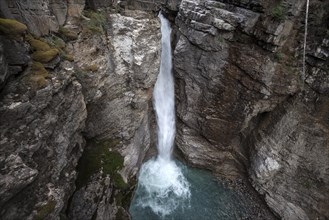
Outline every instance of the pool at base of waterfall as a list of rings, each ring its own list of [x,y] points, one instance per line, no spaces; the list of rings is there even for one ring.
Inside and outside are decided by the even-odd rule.
[[[158,194],[141,184],[141,178],[150,178],[150,167],[150,163],[154,163],[154,159],[145,163],[141,169],[138,185],[129,210],[133,220],[219,220],[254,219],[252,212],[253,206],[250,202],[250,198],[246,198],[246,196],[237,191],[224,186],[219,180],[208,171],[195,168],[188,167],[177,161],[172,161],[179,169],[184,179],[188,185],[189,194],[185,194],[185,196],[177,195],[171,191],[175,187],[169,187],[166,193]],[[160,186],[168,177],[162,174],[160,170],[154,170],[154,173],[163,178],[159,182]],[[151,181],[143,180],[148,184],[155,185]]]

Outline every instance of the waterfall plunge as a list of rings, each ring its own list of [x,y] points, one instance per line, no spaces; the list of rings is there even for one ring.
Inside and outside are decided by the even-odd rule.
[[[140,172],[138,190],[143,191],[142,196],[138,198],[137,205],[144,208],[150,207],[153,212],[161,216],[167,215],[174,211],[178,206],[183,207],[190,196],[189,184],[183,175],[181,170],[171,158],[175,135],[175,119],[174,96],[174,82],[172,74],[172,60],[170,39],[171,29],[169,21],[164,18],[162,14],[160,14],[161,23],[162,43],[161,61],[160,72],[154,90],[154,107],[157,115],[158,131],[158,155],[156,159],[153,159],[143,164]]]

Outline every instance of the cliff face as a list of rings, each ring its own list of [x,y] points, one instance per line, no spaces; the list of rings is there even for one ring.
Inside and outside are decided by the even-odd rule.
[[[173,20],[174,73],[176,80],[177,137],[175,142],[183,155],[190,164],[212,170],[217,174],[231,179],[246,176],[276,214],[284,219],[329,219],[327,199],[329,195],[329,124],[328,120],[329,108],[328,56],[329,52],[328,17],[328,3],[321,1],[311,1],[310,11],[306,74],[304,83],[301,74],[305,3],[301,0],[287,1],[213,1],[205,0],[189,1],[185,0],[121,1],[80,0],[60,1],[6,1],[0,2],[0,16],[7,18],[15,18],[26,25],[9,22],[10,29],[0,20],[0,205],[0,219],[130,219],[126,211],[134,184],[136,175],[147,151],[154,142],[154,118],[151,105],[152,93],[160,62],[160,23],[153,13],[162,7]],[[102,11],[88,11],[83,8],[106,8]]]
[[[122,15],[115,13],[116,8],[101,12],[82,11],[85,6],[85,1],[53,2],[41,1],[22,6],[23,2],[17,0],[15,4],[6,1],[1,4],[1,13],[26,24],[26,26],[11,20],[0,20],[1,38],[0,51],[1,67],[1,104],[0,181],[0,219],[102,219],[129,218],[125,210],[129,202],[136,173],[152,140],[152,120],[151,108],[152,90],[158,73],[160,56],[160,25],[158,19],[151,14],[140,11],[127,11]],[[89,6],[99,6],[97,1],[88,1]],[[22,25],[23,29],[18,31],[16,25]],[[16,30],[9,33],[5,30]]]
[[[174,60],[174,71],[176,76],[178,128],[177,145],[187,160],[194,165],[210,169],[231,179],[245,174],[251,179],[254,186],[264,197],[269,206],[276,214],[284,219],[328,219],[328,205],[326,201],[328,197],[328,129],[327,116],[328,84],[325,72],[328,72],[328,36],[326,24],[329,14],[322,10],[328,4],[324,2],[313,2],[310,7],[310,29],[308,39],[306,81],[303,83],[301,74],[303,37],[304,1],[284,1],[280,2],[258,1],[247,3],[243,1],[186,1],[182,0],[175,22],[177,26]]]

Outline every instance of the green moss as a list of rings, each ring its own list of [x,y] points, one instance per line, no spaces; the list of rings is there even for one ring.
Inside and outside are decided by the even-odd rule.
[[[64,27],[60,27],[59,29],[59,33],[61,34],[63,38],[67,40],[67,41],[76,40],[78,37],[77,33],[73,32],[75,31],[69,30],[69,29]]]
[[[60,52],[56,49],[49,49],[51,50],[43,51],[35,51],[32,55],[33,60],[38,61],[36,62],[46,63],[50,61],[56,57],[59,53]]]
[[[280,3],[274,6],[271,12],[273,18],[276,20],[280,21],[284,19],[285,13],[286,12],[284,7],[283,6],[281,1]]]
[[[40,207],[37,213],[34,217],[33,220],[42,220],[46,219],[47,216],[53,211],[54,211],[55,208],[57,203],[55,203],[57,202],[52,200],[50,201],[46,204]]]
[[[82,23],[86,31],[89,31],[93,33],[103,33],[104,27],[106,23],[106,17],[104,13],[104,12],[99,11],[88,10],[84,11],[85,16],[89,18],[91,20],[83,20]]]
[[[6,35],[12,36],[16,36],[21,35],[27,31],[27,26],[17,21],[12,19],[8,19],[0,18],[0,32]]]
[[[282,61],[282,60],[284,56],[281,52],[276,52],[274,55],[274,59],[278,62]]]
[[[74,56],[70,54],[63,54],[63,56],[62,56],[64,59],[69,61],[72,62],[74,61]]]
[[[58,50],[63,50],[66,46],[66,44],[64,40],[56,36],[52,36],[49,41],[49,44],[55,48],[60,49]]]
[[[31,87],[35,89],[38,89],[46,87],[48,84],[48,82],[46,78],[49,77],[49,73],[48,72],[41,63],[37,62],[33,62],[32,67],[31,65],[31,70],[30,74],[26,75],[23,79],[23,83],[24,83]]]
[[[119,144],[120,140],[108,140],[100,142],[92,141],[88,142],[88,145],[79,162],[78,168],[79,174],[77,180],[77,187],[80,188],[86,185],[92,175],[102,170],[104,176],[108,175],[112,178],[115,187],[119,188],[126,187],[126,185],[118,171],[122,169],[124,160],[120,153],[116,151],[110,149],[115,149],[118,144]]]
[[[27,41],[30,43],[30,44],[33,51],[49,51],[51,49],[49,45],[46,43],[40,40],[35,39],[31,39]]]
[[[96,72],[98,70],[98,66],[95,64],[91,64],[93,65],[88,65],[84,67],[84,70],[88,72]]]
[[[31,71],[33,75],[37,75],[45,77],[48,77],[49,76],[48,71],[44,68],[43,64],[42,64],[38,62],[33,62],[32,64]]]
[[[218,40],[222,45],[225,41],[225,40],[223,36],[220,36],[218,39]]]
[[[305,183],[304,181],[303,185],[306,189],[310,189],[312,186],[312,182],[309,180],[305,180]]]

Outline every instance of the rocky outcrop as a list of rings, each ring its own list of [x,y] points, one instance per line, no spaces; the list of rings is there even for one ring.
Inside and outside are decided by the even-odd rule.
[[[17,75],[18,74],[22,72],[28,65],[28,64],[31,60],[31,58],[29,52],[29,46],[26,42],[18,41],[0,35],[0,55],[1,65],[0,70],[1,68],[0,77],[0,90],[6,83],[7,79],[11,76]]]
[[[202,1],[196,2],[182,1],[176,21],[179,30],[175,49],[174,66],[178,96],[177,113],[179,118],[177,144],[188,160],[194,164],[213,169],[227,176],[236,176],[243,168],[246,159],[246,149],[241,148],[240,132],[248,126],[251,119],[262,112],[270,111],[284,99],[298,91],[299,79],[296,62],[290,62],[290,72],[286,71],[286,63],[271,52],[284,43],[280,41],[281,37],[290,33],[285,26],[292,26],[283,21],[275,21],[271,23],[269,19],[264,21],[265,15],[248,9],[213,1]],[[277,52],[284,56],[289,56],[281,52]]]
[[[61,218],[78,219],[112,219],[119,218],[128,219],[127,209],[134,185],[134,178],[147,150],[151,146],[153,131],[153,120],[151,104],[152,92],[158,72],[160,60],[160,22],[154,15],[139,11],[125,11],[125,16],[108,11],[85,11],[85,17],[78,19],[72,17],[82,15],[84,2],[68,1],[65,19],[65,26],[53,35],[36,39],[24,32],[20,37],[9,40],[8,34],[1,36],[0,58],[4,61],[0,68],[4,70],[1,85],[5,85],[1,92],[1,118],[0,165],[1,169],[0,194],[0,219],[57,219]],[[26,20],[28,31],[41,35],[49,32],[34,27],[34,20]],[[54,10],[39,10],[40,13],[55,13]],[[67,3],[58,3],[57,9]],[[62,16],[63,11],[59,10],[57,16]],[[53,8],[52,3],[43,7]],[[19,10],[16,5],[12,10]],[[48,57],[48,52],[54,52]]]
[[[176,142],[181,152],[191,164],[213,170],[216,173],[229,178],[245,175],[250,177],[255,188],[264,196],[267,203],[277,215],[285,219],[326,219],[328,206],[324,201],[328,196],[328,151],[327,147],[328,137],[328,124],[321,122],[327,113],[327,78],[324,73],[328,70],[328,49],[326,32],[321,29],[329,16],[320,9],[326,7],[326,3],[315,2],[311,4],[310,25],[311,29],[308,43],[308,70],[305,83],[301,81],[302,45],[302,13],[304,1],[287,2],[254,1],[250,4],[243,1],[188,1],[182,0],[175,22],[177,26],[174,57],[174,70],[176,78],[176,88],[178,125]],[[321,30],[317,34],[313,34],[316,30]],[[301,94],[302,89],[307,92]]]
[[[41,216],[55,218],[61,211],[69,194],[72,193],[76,176],[75,168],[83,149],[84,141],[81,134],[87,114],[80,84],[71,78],[72,72],[64,69],[71,69],[67,63],[68,67],[63,67],[62,72],[54,72],[46,87],[38,89],[27,84],[27,72],[14,81],[10,81],[1,94],[1,139],[0,148],[1,156],[0,160],[1,168],[1,200],[0,205],[2,210],[0,214],[2,219],[24,219]]]
[[[90,219],[88,215],[81,215],[86,211],[97,219],[113,219],[115,215],[127,215],[121,207],[125,205],[121,198],[129,192],[129,186],[124,183],[135,177],[146,152],[151,145],[152,125],[151,108],[152,92],[160,64],[160,25],[158,19],[140,11],[126,11],[126,16],[111,13],[108,18],[109,22],[107,38],[96,36],[74,43],[72,48],[76,55],[76,62],[82,72],[77,73],[82,84],[87,102],[88,115],[85,132],[87,138],[98,142],[95,147],[94,143],[87,144],[87,149],[94,149],[101,144],[104,144],[114,152],[120,152],[123,158],[119,169],[107,171],[114,172],[107,181],[107,176],[97,174],[98,171],[106,172],[106,162],[100,170],[96,170],[74,195],[70,208],[70,219]],[[95,65],[100,68],[96,73],[83,74],[83,68],[89,65]],[[114,155],[107,155],[102,160],[115,160]],[[89,194],[97,197],[91,203]],[[84,167],[80,172],[85,172],[89,167]],[[96,153],[89,152],[90,157]],[[110,197],[113,202],[109,203]],[[98,151],[96,154],[103,154]],[[103,182],[108,184],[104,186]]]
[[[251,153],[251,165],[250,170],[251,178],[256,189],[260,192],[265,195],[265,200],[274,211],[284,219],[325,219],[329,216],[327,200],[329,193],[328,185],[329,181],[328,175],[329,163],[328,159],[329,155],[328,143],[329,125],[326,116],[328,113],[328,97],[310,91],[303,96],[292,99],[280,106],[271,113],[265,115],[249,141],[253,147]]]
[[[53,0],[49,1],[41,0],[26,1],[16,0],[3,0],[0,5],[0,13],[3,17],[8,18],[15,19],[27,25],[30,31],[37,36],[50,34],[48,33],[53,32],[57,32],[60,26],[61,26],[66,22],[72,20],[72,18],[76,18],[80,17],[81,13],[84,8],[85,4],[85,0],[70,0],[66,2],[59,0]]]
[[[154,142],[154,121],[151,104],[153,86],[158,72],[160,55],[160,37],[159,20],[152,14],[128,9],[142,9],[148,11],[157,11],[163,6],[171,17],[175,17],[173,38],[178,122],[176,143],[189,164],[213,170],[217,174],[232,179],[243,175],[249,177],[253,185],[274,212],[283,219],[326,219],[329,215],[326,200],[329,196],[328,183],[328,76],[329,39],[326,24],[329,16],[326,10],[328,3],[321,1],[312,2],[310,10],[310,29],[307,52],[307,69],[305,81],[301,81],[301,62],[304,1],[250,1],[170,0],[106,1],[90,0],[50,1],[38,0],[26,2],[5,0],[0,2],[0,16],[8,18],[14,18],[26,24],[29,30],[37,36],[54,33],[40,40],[33,46],[36,39],[27,37],[24,24],[15,37],[8,37],[8,28],[1,29],[0,44],[0,215],[0,219],[129,219],[127,209],[134,185],[135,177],[147,151]],[[54,52],[51,57],[37,56],[36,50],[40,55],[47,51]],[[109,10],[83,11],[85,6],[94,9],[112,8]],[[48,41],[53,48],[36,48]]]

